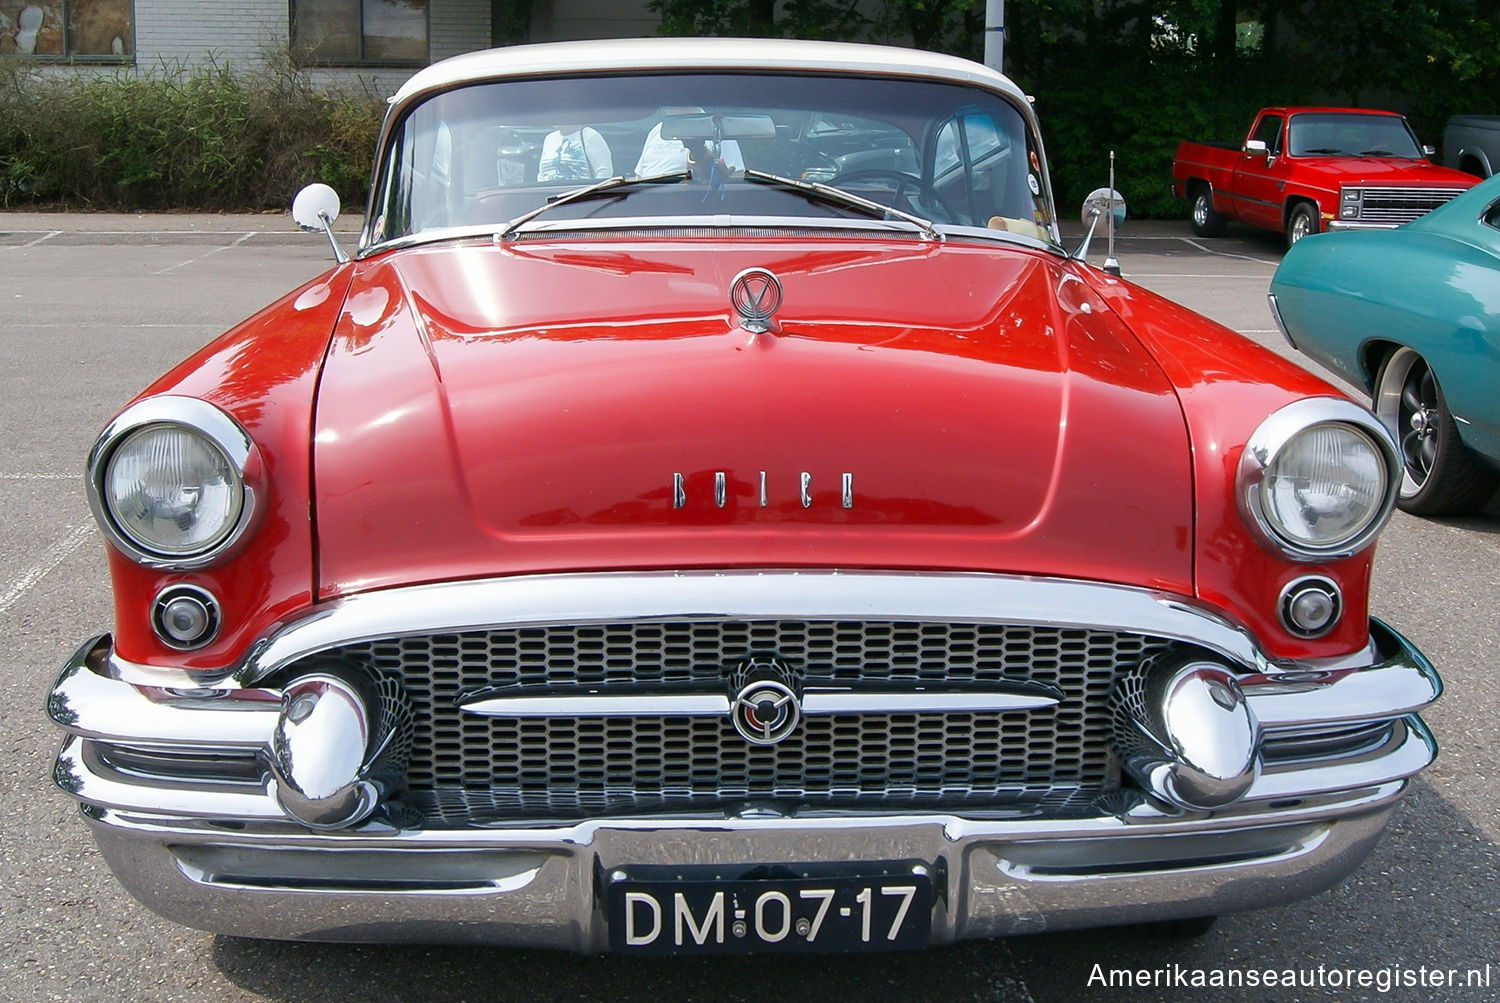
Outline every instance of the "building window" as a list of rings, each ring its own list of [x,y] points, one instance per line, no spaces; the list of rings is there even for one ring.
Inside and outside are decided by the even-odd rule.
[[[428,62],[428,0],[291,0],[291,33],[294,51],[300,62],[319,65],[420,65]]]
[[[29,55],[44,58],[76,58],[80,60],[126,61],[134,54],[132,0],[0,0],[0,54]]]

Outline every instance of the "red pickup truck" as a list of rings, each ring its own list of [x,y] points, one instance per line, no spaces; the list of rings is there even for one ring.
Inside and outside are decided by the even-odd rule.
[[[1434,151],[1421,145],[1404,117],[1390,111],[1314,107],[1274,107],[1261,110],[1241,144],[1182,142],[1173,162],[1173,195],[1189,200],[1193,231],[1202,237],[1221,234],[1226,221],[1233,220],[1286,233],[1288,244],[1324,229],[1394,227],[1423,215],[1477,183],[1476,177],[1436,165],[1428,159]]]

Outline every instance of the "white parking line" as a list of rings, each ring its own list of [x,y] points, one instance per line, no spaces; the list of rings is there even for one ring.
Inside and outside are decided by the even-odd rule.
[[[1210,255],[1253,262],[1261,264],[1276,265],[1278,261],[1214,250],[1194,240],[1186,238],[1175,238],[1191,247]]]
[[[28,322],[25,326],[26,330],[64,329],[75,331],[84,328],[106,327],[111,330],[204,330],[219,332],[224,330],[222,325],[203,323],[128,323],[73,321],[66,322]]]
[[[1132,280],[1141,279],[1194,279],[1237,280],[1264,283],[1267,277],[1261,275],[1251,275],[1220,273],[1186,273],[1176,272],[1138,273],[1126,269],[1123,274],[1124,278]]]
[[[23,249],[37,246],[37,245],[64,232],[60,230],[52,230],[20,246]]]
[[[202,261],[219,252],[237,247],[256,234],[255,230],[243,233],[230,244],[217,246],[202,254],[159,270],[153,273],[158,276],[168,274],[180,268]]]
[[[4,593],[0,595],[0,616],[5,613],[49,573],[93,536],[95,530],[91,523],[72,528],[67,536],[47,550],[39,561],[6,587]]]

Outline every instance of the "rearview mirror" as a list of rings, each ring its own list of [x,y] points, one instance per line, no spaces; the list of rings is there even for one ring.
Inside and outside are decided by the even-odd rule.
[[[772,139],[776,137],[775,123],[770,115],[749,113],[739,114],[726,114],[716,117],[705,112],[664,116],[660,135],[663,139],[691,143],[713,140],[755,140]]]
[[[660,136],[665,140],[676,140],[682,142],[700,142],[716,138],[716,132],[713,117],[705,113],[668,115],[663,118]]]
[[[776,138],[776,129],[774,121],[769,114],[733,114],[722,116],[720,120],[721,138],[728,140],[763,140]]]

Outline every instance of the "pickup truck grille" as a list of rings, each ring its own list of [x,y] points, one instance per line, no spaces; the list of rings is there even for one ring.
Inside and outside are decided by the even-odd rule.
[[[1446,188],[1366,187],[1362,189],[1361,206],[1358,221],[1363,223],[1396,226],[1418,218],[1463,193],[1464,189]]]
[[[524,627],[377,640],[348,645],[336,653],[400,681],[413,709],[415,733],[404,798],[434,825],[447,826],[662,810],[713,811],[762,801],[811,809],[987,808],[1068,814],[1118,784],[1118,767],[1111,754],[1110,694],[1120,673],[1169,645],[1162,639],[1121,632],[982,623],[702,620]],[[457,707],[462,694],[526,687],[564,696],[635,684],[724,693],[729,669],[749,655],[766,652],[797,668],[808,687],[878,683],[886,692],[940,685],[1035,681],[1065,694],[1056,707],[1001,713],[933,713],[839,714],[804,718],[793,735],[774,746],[752,745],[725,718],[656,716],[501,718],[465,713]]]

